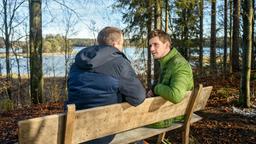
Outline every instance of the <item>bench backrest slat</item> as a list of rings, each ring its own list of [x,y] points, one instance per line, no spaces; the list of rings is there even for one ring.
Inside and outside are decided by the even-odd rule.
[[[188,92],[185,97],[183,101],[177,104],[174,104],[159,97],[154,97],[146,99],[140,106],[134,107],[126,103],[115,104],[111,105],[76,111],[76,119],[74,123],[73,143],[78,143],[89,140],[108,135],[113,134],[146,125],[166,119],[175,117],[179,115],[184,115],[190,98],[191,92]],[[57,114],[59,115],[54,115],[37,118],[28,120],[20,121],[19,124],[19,142],[22,143],[63,143],[64,130],[65,120],[65,114]],[[198,111],[205,107],[208,98],[209,98],[212,88],[213,87],[204,87],[196,102],[194,111]]]

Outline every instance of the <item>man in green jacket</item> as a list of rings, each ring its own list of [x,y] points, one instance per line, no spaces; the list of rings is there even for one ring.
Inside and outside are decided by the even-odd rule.
[[[154,59],[157,59],[160,63],[160,74],[159,78],[157,82],[153,87],[153,89],[148,92],[147,96],[150,97],[156,95],[158,95],[171,102],[176,104],[182,101],[187,91],[192,90],[194,85],[193,79],[193,75],[191,67],[189,63],[176,49],[172,47],[171,39],[168,34],[160,30],[153,30],[149,35],[149,47]],[[169,127],[172,123],[174,119],[165,120],[148,126],[150,127],[159,128]]]

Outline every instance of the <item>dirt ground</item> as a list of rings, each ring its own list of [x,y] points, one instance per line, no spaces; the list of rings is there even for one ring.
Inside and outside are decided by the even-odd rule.
[[[205,86],[213,85],[214,88],[206,107],[205,110],[196,113],[203,117],[204,119],[191,125],[190,139],[190,143],[201,144],[256,144],[256,106],[255,86],[254,82],[252,88],[255,92],[252,92],[251,100],[252,108],[248,109],[244,109],[238,106],[236,101],[238,100],[239,94],[239,78],[235,77],[231,77],[225,80],[221,77],[215,77],[211,78],[210,77],[206,78],[197,79],[197,83],[201,83]],[[56,103],[50,103],[30,106],[15,110],[3,113],[1,113],[0,122],[0,144],[5,144],[14,143],[18,141],[18,127],[17,122],[20,120],[42,116],[52,114],[59,113],[63,112],[63,103],[54,102]],[[181,131],[182,130],[178,129],[167,133],[166,140],[174,144],[178,144],[181,143]],[[149,143],[154,143],[154,138],[148,139]]]

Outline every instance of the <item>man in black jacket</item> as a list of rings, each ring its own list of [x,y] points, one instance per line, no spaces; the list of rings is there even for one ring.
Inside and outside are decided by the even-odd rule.
[[[127,102],[132,105],[136,106],[142,103],[145,99],[145,90],[143,86],[137,77],[135,72],[131,66],[129,61],[126,57],[122,52],[124,39],[122,31],[117,28],[113,27],[106,27],[99,32],[97,39],[99,45],[97,45],[82,49],[75,57],[75,61],[72,65],[70,71],[68,81],[68,99],[67,104],[74,103],[78,110],[83,109],[106,105],[123,102]],[[86,142],[92,144],[105,144],[110,143],[114,136],[113,135]]]

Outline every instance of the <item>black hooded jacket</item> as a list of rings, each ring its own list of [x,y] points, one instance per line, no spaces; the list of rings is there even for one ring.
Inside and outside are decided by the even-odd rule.
[[[67,104],[75,103],[77,110],[83,109],[106,105],[123,102],[127,102],[132,105],[136,106],[140,104],[144,101],[146,94],[145,90],[141,83],[137,77],[135,72],[131,66],[129,61],[124,54],[117,49],[110,46],[104,45],[97,46],[93,46],[85,48],[78,53],[75,58],[75,61],[72,65],[69,73],[68,84],[68,99]],[[94,141],[94,143],[107,143],[111,141],[113,137],[108,137],[109,139],[104,138],[99,141]]]

